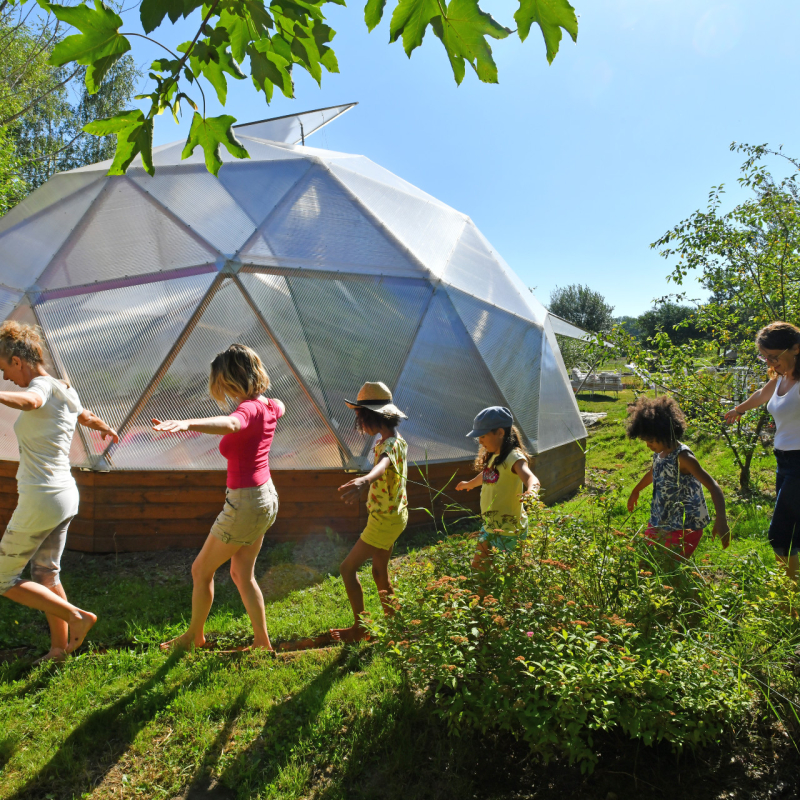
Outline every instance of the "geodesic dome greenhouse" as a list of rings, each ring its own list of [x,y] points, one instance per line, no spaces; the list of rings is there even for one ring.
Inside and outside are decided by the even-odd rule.
[[[206,391],[210,360],[233,341],[247,344],[261,355],[273,383],[270,393],[284,400],[288,409],[271,449],[271,465],[276,470],[364,468],[372,444],[353,430],[352,412],[343,404],[365,380],[382,380],[393,389],[396,403],[410,418],[401,426],[413,462],[461,460],[474,456],[475,442],[464,437],[479,409],[493,404],[510,406],[533,452],[539,453],[586,436],[559,351],[552,318],[466,216],[361,156],[328,151],[291,143],[297,132],[268,121],[237,127],[237,135],[250,154],[250,160],[232,159],[225,150],[218,179],[207,172],[201,151],[182,161],[183,142],[155,148],[153,178],[135,163],[124,177],[107,177],[108,162],[56,175],[0,220],[0,316],[38,324],[44,332],[51,369],[73,382],[84,404],[120,430],[121,444],[109,447],[85,428],[74,438],[73,465],[105,470],[224,469],[216,437],[188,433],[179,437],[154,434],[149,420],[206,416],[220,413]],[[17,413],[0,406],[0,460],[19,458],[11,425]]]

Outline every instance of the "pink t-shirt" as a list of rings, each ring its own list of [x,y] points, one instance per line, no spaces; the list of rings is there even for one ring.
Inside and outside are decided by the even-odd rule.
[[[265,402],[258,399],[250,399],[242,402],[232,414],[240,419],[241,427],[239,431],[223,435],[218,449],[227,460],[227,485],[229,489],[249,488],[263,485],[270,479],[269,460],[269,452],[278,419],[282,414],[277,404],[272,401]]]

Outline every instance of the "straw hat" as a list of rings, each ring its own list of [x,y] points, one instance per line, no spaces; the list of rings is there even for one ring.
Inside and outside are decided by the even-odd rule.
[[[392,391],[382,382],[367,382],[359,389],[356,402],[345,399],[346,405],[352,409],[363,408],[368,409],[384,416],[397,416],[403,419],[408,418],[393,402]]]

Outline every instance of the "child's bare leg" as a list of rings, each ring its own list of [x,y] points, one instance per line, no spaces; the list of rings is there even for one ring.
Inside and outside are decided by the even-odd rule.
[[[240,547],[232,557],[230,570],[231,576],[239,592],[252,624],[254,632],[253,647],[273,650],[268,634],[265,616],[265,609],[263,596],[254,574],[254,566],[262,545],[263,536],[251,545]]]
[[[358,569],[370,558],[374,558],[375,554],[383,552],[359,539],[340,566],[340,571],[353,612],[354,618],[354,624],[350,628],[336,629],[331,629],[331,634],[336,641],[353,642],[366,638],[367,634],[361,623],[361,617],[364,610],[363,591],[358,576]]]
[[[192,600],[192,616],[188,630],[180,636],[161,644],[161,650],[188,649],[193,646],[198,647],[205,645],[204,626],[212,605],[214,596],[214,575],[217,569],[234,555],[240,549],[240,545],[226,544],[210,534],[192,566],[193,587]]]
[[[391,547],[387,550],[377,550],[372,559],[372,574],[378,589],[383,609],[385,615],[390,616],[394,614],[394,609],[389,602],[393,594],[393,588],[390,581],[389,575],[388,566],[392,551]]]

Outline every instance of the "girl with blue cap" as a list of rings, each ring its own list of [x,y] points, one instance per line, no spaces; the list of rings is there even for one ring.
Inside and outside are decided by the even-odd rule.
[[[481,505],[482,529],[478,536],[478,549],[473,560],[473,568],[482,569],[485,561],[491,557],[491,548],[511,552],[516,546],[519,535],[527,533],[527,518],[522,501],[524,497],[536,495],[541,484],[528,465],[528,455],[521,444],[521,436],[514,423],[510,410],[504,407],[495,406],[484,409],[475,417],[473,428],[466,436],[478,439],[480,450],[475,462],[478,473],[472,480],[460,482],[455,488],[460,491],[481,487]]]

